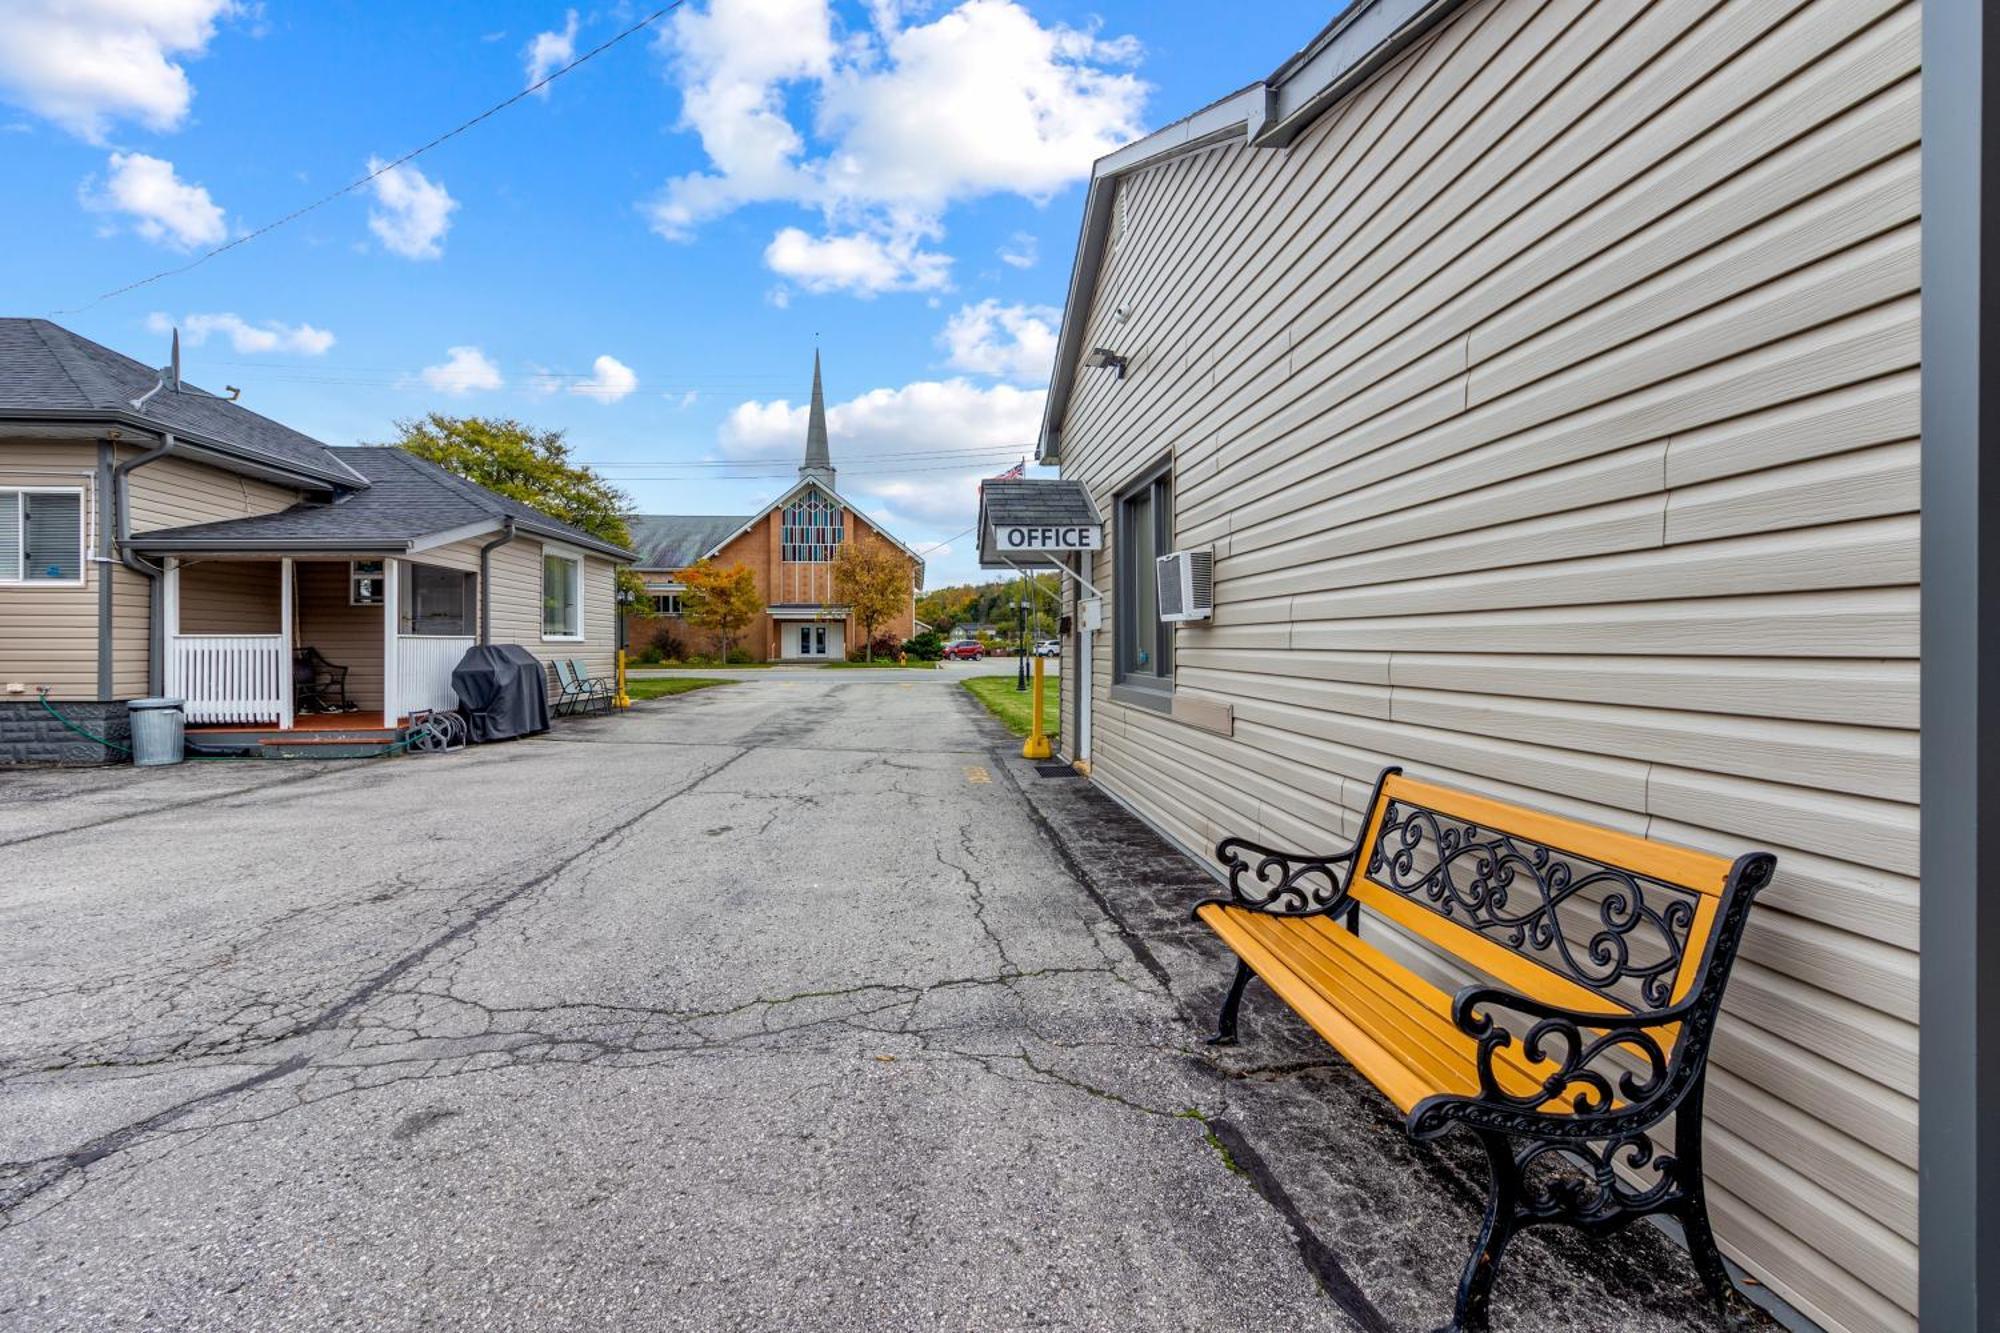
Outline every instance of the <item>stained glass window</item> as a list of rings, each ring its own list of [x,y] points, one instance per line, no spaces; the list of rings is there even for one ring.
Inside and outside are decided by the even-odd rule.
[[[827,563],[833,560],[837,549],[843,540],[843,510],[839,502],[819,491],[813,490],[786,507],[783,513],[781,536],[781,559],[786,562]]]

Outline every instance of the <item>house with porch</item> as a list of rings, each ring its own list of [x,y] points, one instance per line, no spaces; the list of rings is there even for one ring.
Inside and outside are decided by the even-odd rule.
[[[0,319],[0,763],[112,758],[61,725],[48,706],[95,734],[122,740],[128,700],[161,695],[184,698],[190,726],[232,729],[278,741],[333,724],[346,736],[393,737],[412,711],[455,706],[450,674],[465,650],[478,642],[518,643],[545,660],[576,658],[592,676],[612,673],[616,647],[615,571],[632,553],[394,447],[332,447],[182,380],[175,364],[158,370],[42,319]],[[301,655],[319,668],[316,678],[293,671]]]
[[[635,562],[652,598],[652,616],[630,618],[627,641],[637,650],[654,643],[676,642],[689,648],[707,646],[683,619],[681,570],[709,558],[719,565],[741,564],[753,570],[766,611],[741,635],[741,644],[760,660],[844,660],[849,651],[863,648],[861,629],[834,589],[833,562],[843,544],[883,544],[909,560],[910,592],[907,607],[876,633],[900,642],[917,633],[915,601],[924,579],[924,561],[915,551],[863,515],[835,489],[836,469],[831,461],[820,362],[815,354],[805,453],[795,485],[751,515],[634,515],[628,520],[637,554]]]

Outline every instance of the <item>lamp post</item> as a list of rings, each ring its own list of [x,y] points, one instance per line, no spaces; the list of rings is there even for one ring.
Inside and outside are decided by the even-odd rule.
[[[1017,655],[1017,692],[1026,692],[1028,685],[1028,667],[1027,618],[1031,603],[1024,597],[1017,601],[1017,622],[1018,632]]]
[[[620,710],[629,709],[632,702],[627,691],[627,664],[628,618],[635,598],[629,588],[619,586],[616,591],[618,629],[616,659],[616,693],[613,705]]]

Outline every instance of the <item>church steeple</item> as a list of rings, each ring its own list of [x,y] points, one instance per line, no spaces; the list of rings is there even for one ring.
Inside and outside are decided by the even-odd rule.
[[[817,481],[829,490],[834,488],[836,470],[830,460],[819,352],[815,348],[813,379],[805,457],[799,472],[801,479]]]

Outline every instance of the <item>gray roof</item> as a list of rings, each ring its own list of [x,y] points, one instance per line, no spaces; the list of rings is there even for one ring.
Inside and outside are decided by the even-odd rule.
[[[1085,486],[1073,479],[1024,479],[986,480],[981,487],[978,538],[982,566],[1001,567],[990,537],[995,526],[1092,526],[1101,524],[1101,518]],[[1046,563],[1046,558],[1024,559],[1022,563]]]
[[[753,516],[685,515],[634,515],[627,518],[636,555],[635,567],[646,570],[679,570],[695,563],[752,520]]]
[[[171,385],[154,394],[140,410],[131,404],[160,382],[160,371],[44,319],[0,317],[0,419],[60,422],[119,422],[150,433],[170,432],[184,442],[274,469],[305,482],[353,487],[368,485],[324,443],[184,381],[177,393]]]
[[[361,446],[332,449],[339,461],[365,480],[365,488],[345,492],[329,503],[305,503],[265,515],[149,531],[135,536],[134,546],[147,551],[325,549],[409,551],[413,543],[463,529],[495,530],[508,518],[529,534],[560,540],[619,559],[629,559],[632,553],[523,503],[491,491],[395,446]]]

